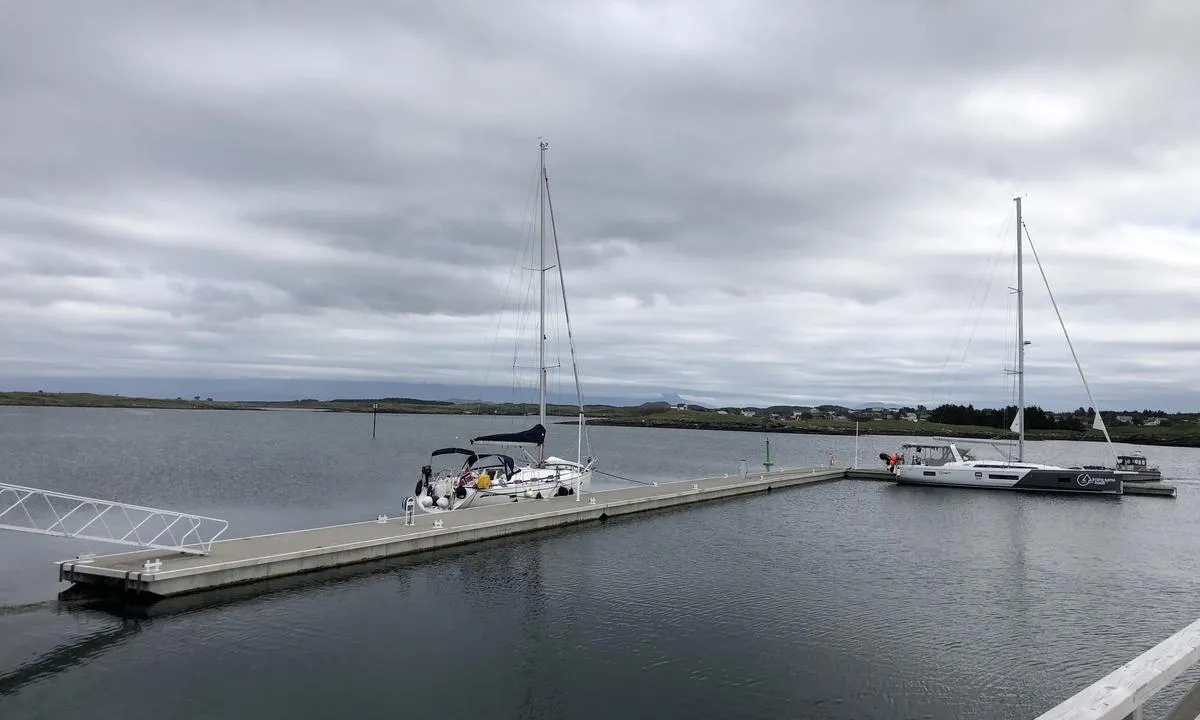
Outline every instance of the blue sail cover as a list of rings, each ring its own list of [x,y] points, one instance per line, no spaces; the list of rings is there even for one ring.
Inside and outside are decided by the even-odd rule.
[[[476,437],[471,439],[471,444],[523,445],[528,444],[541,446],[544,442],[546,432],[545,427],[539,423],[531,428],[520,432],[494,434]]]

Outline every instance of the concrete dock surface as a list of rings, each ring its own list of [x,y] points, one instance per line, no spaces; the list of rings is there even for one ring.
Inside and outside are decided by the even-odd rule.
[[[753,493],[845,479],[892,481],[895,476],[883,469],[815,467],[680,481],[545,499],[529,499],[435,514],[416,513],[340,525],[222,540],[213,543],[209,554],[199,555],[160,550],[140,550],[85,559],[79,558],[58,562],[59,580],[105,592],[163,597],[192,593],[372,561],[512,535]],[[1176,487],[1161,482],[1124,484],[1124,494],[1175,497]]]
[[[539,500],[532,499],[436,514],[424,514],[418,510],[409,522],[404,516],[348,524],[216,541],[208,555],[193,555],[160,550],[144,550],[58,562],[60,580],[123,593],[148,593],[163,597],[280,577],[511,535],[746,494],[844,479],[847,471],[842,468],[808,468],[665,483]]]

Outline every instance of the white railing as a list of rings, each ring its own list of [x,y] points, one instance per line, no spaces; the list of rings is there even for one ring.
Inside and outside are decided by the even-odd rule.
[[[1121,666],[1102,679],[1037,718],[1038,720],[1143,720],[1143,706],[1155,695],[1200,660],[1200,620],[1197,620],[1136,658]],[[1200,682],[1179,699],[1165,716],[1165,720],[1196,720],[1200,715]]]
[[[213,542],[228,529],[228,522],[219,519],[8,484],[0,482],[0,529],[60,536],[202,555],[209,554]]]

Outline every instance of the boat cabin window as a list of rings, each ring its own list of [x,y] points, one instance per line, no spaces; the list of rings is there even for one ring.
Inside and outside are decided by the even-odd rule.
[[[942,465],[956,460],[950,447],[946,445],[936,445],[904,444],[901,451],[901,460],[904,464],[934,466]]]

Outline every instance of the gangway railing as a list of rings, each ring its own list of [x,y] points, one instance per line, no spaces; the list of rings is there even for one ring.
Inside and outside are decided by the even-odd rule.
[[[1143,707],[1154,696],[1200,660],[1200,619],[1194,622],[1042,715],[1036,720],[1143,720]],[[1185,693],[1164,716],[1164,720],[1195,720],[1200,717],[1200,681]]]
[[[212,544],[228,529],[228,522],[220,519],[9,484],[0,482],[0,529],[68,537],[199,555],[209,555]]]

